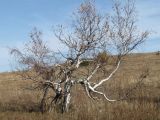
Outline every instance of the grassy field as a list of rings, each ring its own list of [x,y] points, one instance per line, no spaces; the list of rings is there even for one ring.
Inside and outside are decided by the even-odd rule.
[[[150,53],[146,54],[133,54],[128,56],[124,59],[118,72],[113,78],[104,85],[106,95],[113,99],[118,99],[126,94],[128,90],[134,88],[139,80],[138,78],[145,69],[149,68],[149,74],[139,85],[136,89],[133,89],[126,100],[121,100],[116,102],[110,103],[104,100],[94,101],[89,99],[82,90],[77,87],[73,87],[73,96],[71,105],[69,113],[62,114],[56,110],[50,113],[46,113],[42,114],[39,110],[39,106],[41,95],[41,91],[35,91],[27,89],[31,82],[32,81],[28,81],[22,80],[13,73],[1,73],[0,76],[0,120],[160,120],[160,55],[156,55],[155,53]],[[75,93],[74,91],[79,91]]]

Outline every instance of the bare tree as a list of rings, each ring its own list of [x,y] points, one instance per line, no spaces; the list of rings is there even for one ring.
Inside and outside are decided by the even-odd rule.
[[[44,43],[40,36],[40,32],[35,32],[30,35],[32,39],[30,44],[25,47],[26,51],[23,53],[16,49],[11,50],[13,55],[18,55],[18,62],[24,66],[25,70],[26,71],[22,72],[23,76],[33,80],[38,84],[37,88],[41,87],[44,91],[41,104],[42,111],[45,111],[45,103],[47,98],[48,90],[51,89],[53,90],[53,96],[51,101],[49,105],[51,110],[53,108],[53,104],[57,104],[60,103],[62,112],[67,112],[70,104],[72,87],[78,84],[81,84],[89,98],[96,99],[95,95],[100,95],[110,102],[115,101],[109,98],[102,92],[98,88],[101,86],[107,81],[116,73],[120,66],[122,58],[125,56],[146,40],[148,33],[147,31],[140,33],[137,28],[136,21],[136,14],[133,0],[127,0],[126,4],[123,7],[117,0],[113,6],[114,14],[109,16],[103,16],[99,13],[95,6],[95,2],[91,0],[84,1],[73,15],[73,20],[70,29],[65,31],[64,27],[61,24],[55,31],[55,35],[68,49],[68,54],[66,55],[60,52],[57,54],[49,49]],[[104,66],[108,64],[108,58],[114,57],[115,62],[113,62],[115,66],[110,70],[109,70],[107,75],[102,75],[100,79],[95,79],[98,72],[99,71],[104,68]],[[89,61],[89,66],[85,67],[88,72],[81,72],[81,64],[85,62],[85,61]],[[57,62],[57,58],[60,54],[63,58],[62,62]],[[102,53],[107,53],[105,57],[101,57]]]
[[[31,41],[25,44],[23,51],[15,48],[11,50],[11,54],[13,54],[18,62],[19,63],[17,67],[16,67],[19,72],[17,72],[23,79],[28,80],[33,80],[32,89],[41,89],[44,91],[43,96],[41,102],[41,108],[42,112],[45,111],[45,105],[46,97],[50,88],[55,91],[55,90],[53,86],[49,84],[49,82],[53,82],[54,79],[56,79],[55,70],[57,66],[56,67],[57,60],[56,53],[51,51],[45,42],[45,41],[42,40],[42,33],[35,28],[31,34],[30,35]]]

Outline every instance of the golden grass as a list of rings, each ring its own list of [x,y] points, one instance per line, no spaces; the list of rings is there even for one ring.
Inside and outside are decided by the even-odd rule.
[[[41,91],[32,91],[25,88],[30,85],[31,81],[26,81],[22,80],[16,76],[12,73],[1,73],[0,76],[0,120],[65,120],[124,120],[160,120],[160,60],[160,55],[152,54],[133,54],[135,55],[130,55],[126,57],[122,63],[121,67],[117,74],[113,77],[111,81],[109,81],[104,85],[106,93],[106,95],[114,99],[118,99],[125,94],[127,90],[131,88],[135,85],[142,70],[149,67],[149,75],[138,88],[133,90],[132,93],[127,100],[119,101],[112,103],[110,103],[104,100],[95,101],[91,100],[86,96],[84,91],[77,86],[73,88],[73,95],[72,101],[69,113],[61,114],[58,110],[54,110],[50,113],[41,114],[39,110],[39,106],[41,95]],[[80,92],[74,92],[75,90]]]

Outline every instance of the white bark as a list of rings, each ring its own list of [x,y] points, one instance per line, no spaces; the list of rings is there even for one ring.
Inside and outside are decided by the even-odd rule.
[[[80,61],[79,57],[77,60],[76,68],[80,68],[79,67],[82,62],[83,61]]]
[[[112,72],[107,78],[100,80],[100,82],[95,85],[94,86],[93,88],[95,89],[96,88],[103,84],[105,82],[109,80],[110,80],[110,79],[118,69],[120,65],[120,62],[122,61],[119,61],[115,69],[114,68],[114,72],[113,70]]]
[[[117,100],[112,100],[107,97],[104,93],[97,91],[94,89],[92,89],[92,92],[103,95],[105,99],[111,102],[115,101]]]
[[[92,98],[89,92],[88,88],[87,81],[85,81],[84,84],[86,92],[88,96],[88,97],[92,99]]]
[[[69,92],[66,97],[66,98],[65,111],[68,112],[69,108],[69,103],[70,105],[71,96]]]
[[[96,90],[91,86],[89,82],[87,84],[89,89],[93,92],[104,96],[104,98],[110,102],[116,101],[117,100],[112,100],[108,98],[105,94]]]
[[[97,71],[100,66],[100,65],[99,63],[95,69],[87,79],[87,81],[89,81]]]

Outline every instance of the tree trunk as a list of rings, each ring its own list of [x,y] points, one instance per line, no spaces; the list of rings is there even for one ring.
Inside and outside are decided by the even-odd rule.
[[[68,81],[65,83],[64,90],[64,96],[62,104],[62,113],[67,112],[68,112],[69,108],[69,106],[71,98],[71,94],[70,93],[72,85],[70,81]]]
[[[62,113],[67,112],[68,112],[69,108],[70,101],[71,97],[70,93],[66,93],[68,94],[64,96],[64,100],[62,106]]]
[[[47,108],[46,103],[46,98],[49,90],[49,86],[47,86],[44,91],[43,97],[40,104],[40,109],[43,114],[47,109],[46,106]]]

